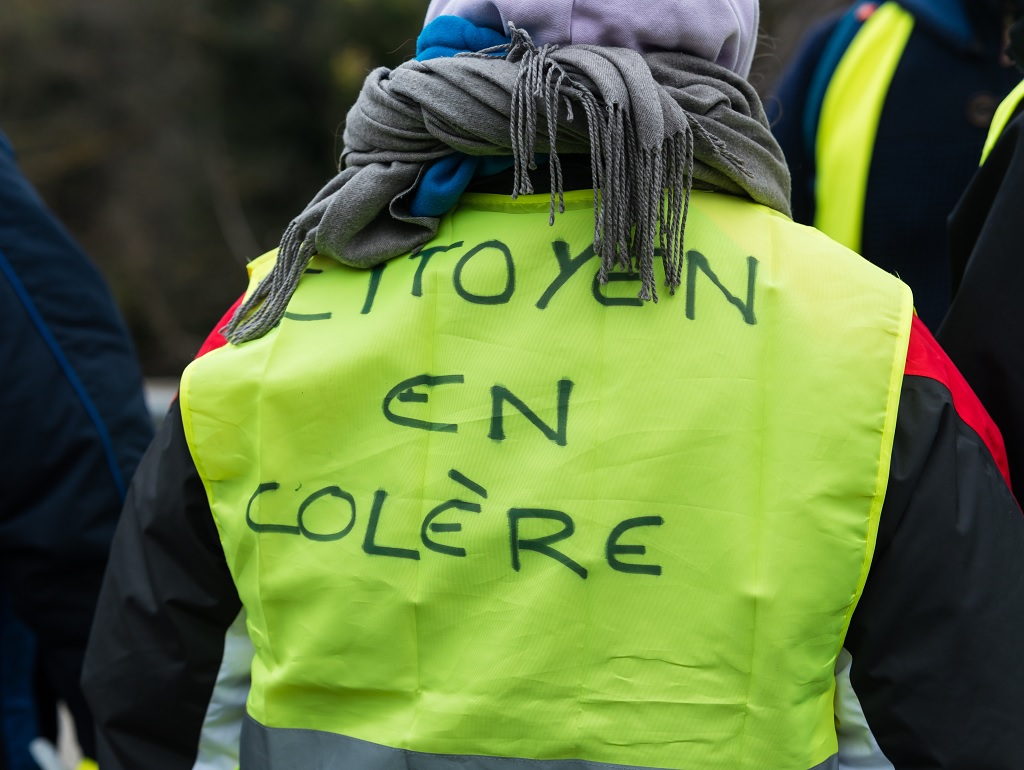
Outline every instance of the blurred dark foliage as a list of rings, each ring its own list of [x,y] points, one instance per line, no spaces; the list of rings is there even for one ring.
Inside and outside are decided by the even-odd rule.
[[[225,310],[245,288],[245,261],[275,246],[284,227],[335,171],[344,116],[373,65],[395,66],[413,55],[426,0],[176,0],[3,0],[0,4],[0,127],[11,139],[26,174],[107,276],[131,329],[147,376],[177,376]],[[810,22],[845,3],[826,0],[762,0],[762,36],[751,82],[765,94]]]

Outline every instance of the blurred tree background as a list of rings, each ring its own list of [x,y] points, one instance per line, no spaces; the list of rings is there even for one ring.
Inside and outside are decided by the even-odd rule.
[[[33,0],[0,1],[0,126],[14,145],[24,172],[107,276],[134,336],[146,376],[177,376],[226,309],[245,290],[245,261],[275,246],[285,225],[335,172],[344,117],[369,69],[378,65],[395,66],[412,56],[427,0]],[[816,19],[846,4],[838,0],[762,0],[762,35],[751,81],[767,95],[802,34]]]

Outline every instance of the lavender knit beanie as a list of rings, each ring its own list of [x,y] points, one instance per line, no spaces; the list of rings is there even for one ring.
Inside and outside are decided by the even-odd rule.
[[[475,24],[506,32],[509,21],[528,32],[537,45],[587,44],[630,48],[640,52],[667,51],[687,53],[718,64],[744,77],[749,74],[755,47],[759,16],[759,0],[579,0],[432,0],[426,15],[426,23],[441,15],[459,16]]]

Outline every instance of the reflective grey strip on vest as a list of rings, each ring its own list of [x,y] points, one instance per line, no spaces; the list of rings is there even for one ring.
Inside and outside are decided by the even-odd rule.
[[[699,770],[655,768],[578,760],[546,760],[468,755],[432,754],[393,748],[337,734],[312,730],[264,727],[247,715],[242,728],[240,770],[456,770],[590,770]],[[839,764],[837,755],[807,770],[838,770]]]

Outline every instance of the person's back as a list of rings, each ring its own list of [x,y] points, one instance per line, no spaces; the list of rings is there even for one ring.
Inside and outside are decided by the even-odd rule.
[[[643,52],[605,45],[541,48],[510,24],[511,40],[483,56],[426,60],[372,73],[347,123],[345,167],[286,232],[280,250],[253,263],[251,289],[225,331],[232,342],[194,361],[181,381],[181,423],[170,419],[132,492],[104,593],[104,615],[121,635],[96,630],[86,680],[102,719],[103,767],[130,767],[149,750],[160,770],[189,767],[223,632],[243,604],[255,652],[241,751],[241,767],[504,768],[835,768],[860,756],[909,766],[923,756],[1009,769],[1017,747],[994,735],[1019,711],[1013,692],[973,672],[992,726],[952,741],[950,715],[929,713],[937,685],[965,658],[997,662],[1001,676],[1022,669],[1012,642],[1024,636],[1017,565],[1000,550],[1024,547],[1024,523],[999,472],[1002,443],[914,315],[907,286],[812,229],[791,222],[781,157],[745,73],[748,55],[720,67],[715,56]],[[519,194],[463,193],[437,217],[408,209],[454,148],[512,158],[513,176],[465,174],[464,187]],[[999,627],[1008,633],[928,650],[919,629],[997,585],[1005,601],[997,612],[965,611],[975,629]],[[487,9],[541,37],[552,29],[529,14],[539,4],[437,3],[477,25]],[[179,696],[173,720],[153,725],[139,705],[171,686]],[[526,195],[535,149],[548,154],[552,195]],[[704,3],[703,19],[756,18],[755,3]],[[558,7],[582,28],[612,7],[577,2]],[[908,694],[900,668],[909,659],[936,671]],[[965,538],[992,557],[971,569],[955,569]],[[601,189],[559,192],[581,164]],[[950,521],[977,513],[979,532],[947,538]],[[144,694],[120,695],[120,683],[148,670]],[[979,484],[969,502],[947,492],[964,483]],[[558,108],[564,139],[541,121]],[[754,23],[737,32],[751,54]],[[935,553],[909,558],[926,540]]]
[[[781,78],[776,95],[766,103],[777,136],[793,172],[793,208],[795,220],[815,226],[908,283],[914,291],[916,308],[926,324],[937,329],[951,298],[945,221],[974,171],[994,108],[1019,79],[1019,74],[1000,57],[1003,24],[1021,4],[990,0],[892,0],[854,3],[850,10],[813,30]]]
[[[183,379],[181,411],[243,603],[257,651],[243,751],[251,767],[275,767],[289,755],[317,767],[338,756],[365,767],[395,749],[440,754],[565,758],[649,767],[815,767],[836,753],[831,674],[850,613],[865,577],[881,506],[911,316],[909,290],[829,240],[761,206],[726,196],[695,192],[690,205],[684,285],[653,308],[637,300],[638,279],[599,285],[592,246],[593,194],[586,191],[566,195],[566,211],[548,228],[547,196],[466,195],[420,254],[391,260],[374,274],[314,258],[280,326],[254,342],[221,349],[194,362]],[[286,728],[323,730],[311,744]]]

